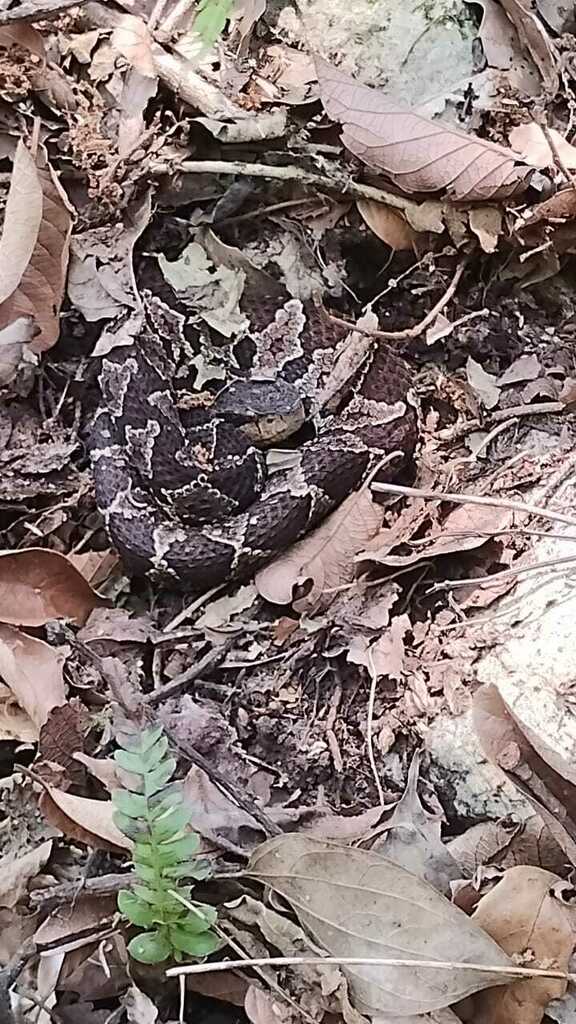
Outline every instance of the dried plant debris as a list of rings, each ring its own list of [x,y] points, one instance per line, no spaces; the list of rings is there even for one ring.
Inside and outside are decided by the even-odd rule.
[[[484,650],[496,658],[511,629],[528,628],[518,578],[559,580],[550,601],[563,602],[572,574],[575,355],[573,263],[576,247],[573,16],[554,0],[487,0],[452,11],[440,6],[312,1],[304,9],[257,0],[114,0],[110,2],[24,1],[0,5],[0,776],[0,1018],[159,1024],[203,1015],[207,998],[251,1021],[441,1024],[533,1024],[570,1015],[575,830],[571,767],[493,686],[478,687]],[[545,694],[570,734],[572,691],[540,673]],[[565,551],[543,558],[534,552],[541,534],[561,532]]]

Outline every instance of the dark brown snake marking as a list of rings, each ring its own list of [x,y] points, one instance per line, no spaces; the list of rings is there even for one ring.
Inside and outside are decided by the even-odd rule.
[[[377,346],[335,414],[322,421],[316,438],[302,445],[299,466],[265,479],[264,457],[227,417],[202,409],[180,416],[172,381],[174,366],[156,337],[144,336],[131,348],[117,348],[103,358],[99,380],[103,400],[91,431],[90,448],[98,506],[110,537],[131,572],[167,580],[194,591],[246,577],[316,526],[359,485],[369,470],[385,455],[399,448],[404,457],[384,467],[379,479],[395,480],[412,456],[416,440],[415,410],[405,401],[411,380],[404,362],[387,347]],[[280,368],[280,386],[287,380],[309,404],[324,384],[335,363],[335,349],[343,334],[313,307],[291,300],[265,329],[251,332],[247,343],[254,374],[262,376]]]

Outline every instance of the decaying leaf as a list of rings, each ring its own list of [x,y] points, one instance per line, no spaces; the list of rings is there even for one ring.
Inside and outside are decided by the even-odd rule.
[[[56,176],[48,163],[43,149],[39,148],[35,161],[21,141],[17,149],[11,182],[12,201],[7,208],[0,247],[0,274],[2,278],[0,314],[0,330],[22,317],[32,317],[39,331],[32,344],[35,351],[43,351],[51,347],[58,339],[60,327],[58,315],[63,297],[73,219],[73,210]]]
[[[500,390],[497,384],[497,378],[493,375],[489,373],[475,360],[469,355],[466,365],[466,372],[469,385],[473,390],[480,403],[487,409],[493,409],[498,403],[500,396]]]
[[[0,907],[14,907],[26,892],[29,881],[35,877],[47,862],[50,856],[52,848],[52,840],[48,840],[26,853],[16,858],[6,857],[0,859]]]
[[[474,725],[485,755],[502,770],[509,779],[529,801],[565,852],[572,864],[576,865],[576,774],[569,764],[511,712],[494,684],[486,684],[475,693],[473,708]]]
[[[559,84],[559,75],[558,71],[559,61],[550,38],[543,23],[531,6],[529,2],[523,3],[519,0],[501,0],[503,8],[517,30],[521,42],[532,58],[540,73],[545,87],[552,99],[558,90]]]
[[[481,201],[505,199],[525,191],[533,171],[513,151],[424,118],[413,112],[399,110],[380,92],[357,82],[349,76],[317,58],[316,62],[322,102],[329,116],[343,125],[342,141],[351,152],[371,167],[384,171],[395,184],[407,192],[432,192],[445,189],[458,200]]]
[[[131,66],[143,75],[154,77],[155,73],[154,63],[152,55],[152,40],[147,26],[142,19],[132,14],[124,14],[111,35],[111,45],[128,61]]]
[[[0,675],[5,683],[9,686],[18,704],[28,715],[38,733],[47,720],[51,710],[65,703],[65,686],[63,676],[63,667],[66,655],[66,651],[56,649],[43,641],[23,633],[12,626],[0,623]]]
[[[292,604],[297,611],[309,611],[329,604],[337,588],[352,581],[356,572],[354,557],[378,531],[383,521],[383,510],[374,502],[368,489],[364,488],[349,496],[317,529],[293,546],[283,555],[257,573],[255,583],[259,594],[270,602],[278,604]],[[312,582],[305,595],[293,600],[294,587],[307,585]]]
[[[115,852],[132,849],[132,843],[118,830],[113,821],[113,805],[111,800],[94,800],[72,794],[58,788],[46,785],[39,801],[41,811],[52,826],[59,829],[64,835],[93,849]]]
[[[413,250],[419,234],[413,229],[400,212],[383,204],[371,200],[359,199],[356,204],[359,212],[370,229],[394,251]]]
[[[536,167],[543,169],[555,166],[555,156],[541,126],[535,122],[531,121],[516,127],[509,134],[510,145],[529,162]],[[571,144],[555,129],[551,128],[549,134],[560,158],[565,167],[572,170],[576,168],[576,148]]]
[[[391,965],[350,965],[344,967],[356,1009],[365,1014],[395,1013],[399,1016],[408,1016],[447,1006],[469,994],[502,982],[502,974],[490,974],[490,967],[508,967],[511,963],[497,944],[451,903],[416,876],[374,853],[315,841],[296,834],[287,834],[264,843],[252,856],[247,873],[287,899],[302,925],[331,956],[397,958],[413,961],[409,968]],[[455,964],[448,970],[416,965],[418,961],[436,960]],[[463,966],[468,962],[486,966],[486,972],[472,971]]]
[[[562,887],[567,885],[555,874],[535,867],[519,866],[507,870],[494,889],[482,898],[472,918],[511,956],[527,954],[532,964],[554,964],[555,969],[567,971],[576,936],[576,907],[570,905],[562,899]],[[474,1024],[540,1024],[549,1001],[562,996],[567,989],[567,982],[560,979],[546,978],[529,978],[477,994],[474,998]]]
[[[450,883],[461,877],[461,869],[441,839],[441,827],[442,815],[432,813],[426,810],[420,799],[417,788],[421,756],[418,751],[412,759],[405,791],[387,821],[376,830],[378,837],[372,845],[371,849],[417,875],[448,897],[450,896]]]
[[[84,578],[63,555],[51,550],[39,548],[28,548],[14,551],[0,551],[0,622],[31,627],[43,626],[53,618],[67,618],[83,625],[93,609],[106,603],[89,585]]]

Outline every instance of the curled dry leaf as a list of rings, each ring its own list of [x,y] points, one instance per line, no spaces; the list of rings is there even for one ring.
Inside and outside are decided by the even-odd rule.
[[[514,128],[509,134],[509,140],[512,147],[528,161],[536,167],[542,169],[554,166],[555,162],[555,156],[541,126],[532,121]],[[572,145],[555,129],[549,129],[549,134],[560,158],[565,167],[570,170],[576,169],[576,148]]]
[[[94,800],[75,795],[45,784],[40,800],[40,809],[50,824],[72,840],[83,843],[93,849],[115,852],[132,849],[132,843],[119,830],[113,822],[114,807],[111,800],[105,801]]]
[[[45,351],[57,341],[59,334],[59,311],[63,297],[74,211],[40,147],[35,160],[20,141],[15,157],[9,197],[0,245],[0,277],[1,283],[0,330],[22,317],[32,317],[39,331],[32,346],[37,351]],[[38,206],[40,202],[40,216],[38,220]]]
[[[143,20],[135,15],[125,13],[120,19],[111,36],[111,44],[128,62],[132,67],[143,75],[154,78],[155,74],[154,62],[152,55],[152,40],[147,26]]]
[[[531,7],[530,0],[524,4],[518,0],[501,0],[502,6],[517,30],[521,43],[531,56],[539,71],[546,89],[553,99],[558,90],[559,84],[559,77],[558,73],[559,61],[550,38],[542,21]]]
[[[38,331],[32,316],[19,317],[0,331],[0,387],[9,383],[15,378],[21,362],[25,344],[29,344]]]
[[[370,166],[385,172],[392,181],[406,192],[433,192],[444,189],[457,199],[471,202],[504,199],[522,193],[527,187],[534,168],[527,167],[513,151],[424,118],[413,112],[397,109],[381,91],[359,84],[354,79],[317,58],[316,63],[321,92],[321,100],[328,115],[343,125],[342,142],[353,154]]]
[[[396,1013],[399,1017],[426,1012],[450,1005],[465,996],[502,981],[501,973],[490,973],[490,967],[508,968],[510,960],[492,939],[440,894],[413,874],[372,852],[323,843],[292,833],[265,842],[251,858],[247,873],[280,894],[292,907],[303,927],[330,955],[413,960],[409,967],[390,965],[344,965],[355,1009],[365,1014]],[[416,962],[434,960],[453,963],[451,970],[420,966]],[[467,969],[467,962],[487,967],[486,972]]]
[[[576,773],[566,761],[513,714],[494,685],[488,684],[481,687],[474,695],[473,712],[474,726],[485,755],[503,771],[508,778],[529,801],[548,827],[553,836],[564,850],[572,864],[576,866]]]
[[[83,625],[93,609],[107,603],[90,586],[64,555],[43,548],[29,548],[13,551],[0,551],[0,622],[31,627],[43,626],[52,619],[67,618]]]
[[[511,956],[529,953],[530,962],[547,966],[553,963],[555,969],[566,971],[574,945],[576,930],[576,907],[568,905],[562,898],[562,881],[557,875],[536,867],[519,866],[508,869],[493,890],[482,898],[472,918]],[[562,997],[568,985],[563,979],[542,978],[528,978],[478,994],[474,998],[474,1024],[540,1024],[549,1000]]]
[[[334,597],[336,589],[353,580],[355,573],[354,557],[375,535],[381,527],[383,519],[383,509],[374,502],[368,489],[364,488],[352,494],[314,531],[297,543],[272,563],[256,574],[255,582],[258,592],[265,600],[278,604],[288,604],[292,602],[295,609],[300,612],[326,607]],[[311,586],[305,595],[293,600],[293,587],[305,585],[311,580]]]
[[[364,199],[359,199],[356,204],[359,212],[365,222],[372,231],[394,251],[414,250],[418,235],[406,220],[401,213],[384,204]]]
[[[35,877],[47,862],[50,856],[52,848],[52,839],[42,843],[34,849],[16,858],[5,857],[0,860],[0,907],[14,907],[26,892],[29,881]]]
[[[55,649],[43,641],[30,636],[9,625],[0,623],[0,676],[10,688],[18,704],[28,715],[39,735],[41,728],[47,720],[52,709],[65,704],[65,686],[63,676],[63,667],[67,651]]]

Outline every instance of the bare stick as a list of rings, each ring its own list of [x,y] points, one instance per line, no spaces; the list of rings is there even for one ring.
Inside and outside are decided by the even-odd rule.
[[[417,213],[419,204],[411,200],[372,186],[361,184],[336,173],[332,176],[319,175],[296,166],[270,166],[263,164],[234,161],[199,160],[197,161],[183,161],[175,165],[167,163],[156,162],[151,165],[152,172],[157,175],[172,174],[176,171],[187,173],[198,173],[240,175],[287,181],[294,180],[317,187],[339,192],[362,198],[368,198],[406,212]],[[345,322],[347,328],[352,329],[353,325]]]
[[[353,965],[406,967],[412,970],[426,968],[452,971],[456,969],[468,970],[483,973],[498,974],[510,979],[518,977],[546,977],[572,981],[576,980],[576,975],[559,970],[518,967],[511,963],[509,967],[447,961],[391,958],[327,957],[278,957],[223,961],[189,965],[171,968],[166,971],[166,977],[176,977],[183,974],[197,974],[228,970],[237,967],[283,966],[314,965]]]
[[[49,19],[72,7],[81,6],[86,0],[21,0],[17,7],[10,9],[7,0],[3,0],[0,6],[0,25],[8,24],[19,21],[26,21],[31,22]]]
[[[517,501],[487,497],[470,494],[462,494],[407,487],[399,485],[380,483],[372,483],[372,490],[382,493],[386,493],[444,501],[449,501],[458,504],[474,504],[492,507],[506,508],[529,515],[538,516],[554,521],[576,526],[576,517],[546,509],[540,506]]]

